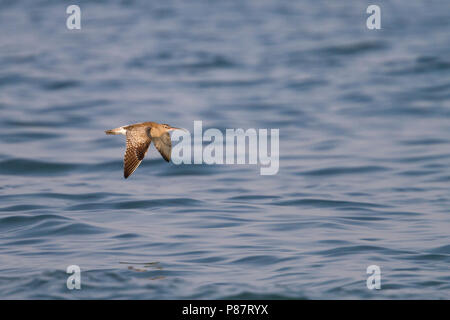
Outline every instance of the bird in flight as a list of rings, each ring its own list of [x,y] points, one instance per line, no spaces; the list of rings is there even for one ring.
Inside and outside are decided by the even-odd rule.
[[[115,135],[122,134],[126,136],[126,149],[124,157],[124,179],[128,178],[137,168],[140,164],[145,156],[152,141],[157,149],[165,160],[169,163],[171,156],[171,140],[169,132],[175,130],[184,130],[184,129],[173,127],[167,124],[159,124],[155,122],[145,122],[121,127],[104,131],[108,135]]]

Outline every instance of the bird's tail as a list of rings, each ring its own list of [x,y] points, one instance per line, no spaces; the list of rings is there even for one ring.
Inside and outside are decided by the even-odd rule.
[[[122,127],[118,127],[120,128],[110,129],[112,130],[107,130],[104,132],[108,135],[111,135],[126,134],[126,130]]]

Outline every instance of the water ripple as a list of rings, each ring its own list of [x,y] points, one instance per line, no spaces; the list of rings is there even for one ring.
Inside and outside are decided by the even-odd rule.
[[[365,6],[354,0],[352,4],[326,5],[318,1],[249,2],[200,0],[168,2],[157,5],[149,1],[108,1],[83,2],[83,10],[89,16],[81,32],[69,31],[53,13],[64,12],[56,1],[0,1],[0,28],[6,36],[0,37],[0,299],[262,299],[447,299],[450,286],[448,271],[450,252],[449,221],[450,68],[448,32],[449,1],[431,1],[408,5],[408,10],[398,10],[389,2],[383,3],[396,17],[383,22],[383,30],[367,31],[364,22]],[[203,120],[203,128],[279,129],[279,172],[272,176],[261,176],[258,165],[195,165],[166,163],[152,146],[141,166],[128,180],[123,178],[124,137],[105,136],[104,130],[141,121],[156,121],[190,129],[194,120]],[[374,263],[382,269],[382,290],[366,290],[366,268]],[[66,290],[66,267],[75,264],[82,269],[82,290]]]

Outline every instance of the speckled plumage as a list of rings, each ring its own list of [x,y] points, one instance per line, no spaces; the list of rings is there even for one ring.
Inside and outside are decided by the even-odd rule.
[[[172,127],[166,124],[159,124],[155,122],[145,122],[121,127],[114,129],[105,131],[105,133],[114,135],[121,134],[126,135],[126,149],[124,157],[124,177],[127,178],[136,170],[144,158],[152,141],[157,149],[165,160],[169,163],[171,156],[171,139],[168,132],[179,128]]]

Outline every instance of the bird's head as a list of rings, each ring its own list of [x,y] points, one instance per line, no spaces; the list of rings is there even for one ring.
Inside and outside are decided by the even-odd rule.
[[[185,131],[185,129],[174,127],[171,126],[167,124],[162,124],[162,127],[167,131],[181,130]]]

